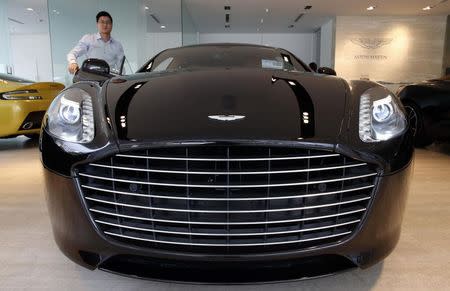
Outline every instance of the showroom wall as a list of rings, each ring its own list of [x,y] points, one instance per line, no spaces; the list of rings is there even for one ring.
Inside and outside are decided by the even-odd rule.
[[[14,48],[11,52],[12,56],[12,61],[14,65],[14,75],[19,76],[26,79],[38,81],[52,81],[52,68],[51,64],[52,62],[50,50],[50,38],[48,33],[35,34],[11,34],[10,37],[11,47]]]
[[[408,17],[373,17],[339,16],[336,20],[336,37],[335,68],[339,76],[350,79],[367,78],[373,80],[397,83],[408,82],[414,82],[441,76],[444,51],[446,24],[446,16]]]
[[[146,33],[145,54],[145,60],[148,60],[155,55],[160,52],[166,49],[171,48],[178,47],[182,45],[182,36],[181,32],[166,32],[162,33]],[[144,62],[140,63],[143,64]]]
[[[8,18],[8,0],[0,0],[0,38],[1,42],[0,47],[0,73],[7,73],[7,66],[11,66],[10,45],[9,31]]]
[[[320,57],[319,66],[329,67],[333,68],[335,65],[334,61],[335,53],[335,18],[322,25],[320,29]]]
[[[447,16],[446,35],[445,39],[444,56],[442,71],[443,69],[443,75],[447,74],[450,75],[450,16]]]
[[[66,55],[84,34],[96,32],[95,15],[98,11],[104,9],[110,12],[114,19],[113,36],[122,42],[129,62],[126,66],[127,73],[134,71],[147,60],[164,49],[196,43],[239,42],[259,44],[286,48],[308,63],[315,60],[321,66],[334,67],[340,76],[353,79],[368,78],[373,80],[397,83],[412,82],[439,77],[446,67],[450,67],[450,22],[446,16],[407,17],[339,16],[325,23],[316,32],[306,33],[267,33],[261,32],[247,33],[207,33],[209,27],[201,27],[202,33],[199,33],[188,7],[180,0],[172,0],[171,4],[165,0],[80,0],[76,2],[69,0],[48,0],[50,36],[38,33],[9,36],[6,9],[7,0],[0,0],[0,35],[2,42],[0,49],[0,72],[6,71],[6,64],[14,64],[14,73],[23,77],[38,80],[53,80],[69,84],[72,77],[67,72]],[[150,14],[156,14],[161,23],[155,23]],[[166,29],[160,29],[160,24],[169,24]],[[30,56],[26,63],[21,56]],[[27,69],[31,65],[33,70]]]
[[[199,37],[200,43],[215,43],[219,42],[242,43],[246,43],[259,44],[284,48],[295,54],[306,63],[308,63],[314,60],[315,50],[314,33],[260,33],[200,33]]]

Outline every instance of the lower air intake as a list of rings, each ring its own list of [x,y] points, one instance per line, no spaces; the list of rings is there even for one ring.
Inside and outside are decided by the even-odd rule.
[[[314,278],[337,273],[351,269],[357,266],[347,258],[335,255],[325,255],[305,258],[297,260],[287,261],[263,262],[253,263],[249,262],[229,263],[198,263],[178,261],[166,261],[137,256],[125,255],[119,255],[110,258],[99,266],[100,269],[111,272],[134,277],[162,280],[189,282],[216,283],[236,283],[271,282]]]

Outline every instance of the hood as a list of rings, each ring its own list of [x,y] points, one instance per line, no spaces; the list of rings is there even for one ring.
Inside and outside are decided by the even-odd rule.
[[[446,90],[444,89],[449,90],[450,86],[450,80],[446,79],[433,79],[435,80],[430,80],[422,82],[413,85],[424,87],[435,89]]]
[[[437,79],[435,80],[423,81],[423,82],[407,85],[398,89],[397,94],[401,99],[410,98],[413,96],[416,98],[419,97],[424,98],[428,98],[429,96],[433,96],[437,94],[441,94],[446,97],[450,92],[450,80]]]
[[[305,139],[333,142],[338,138],[345,109],[345,88],[342,79],[330,76],[316,75],[309,73],[297,73],[280,71],[245,69],[222,69],[218,70],[184,71],[176,72],[137,74],[127,78],[113,79],[108,83],[106,92],[109,114],[120,143],[131,140],[144,141],[203,140],[239,140],[243,139],[272,140],[292,140]]]

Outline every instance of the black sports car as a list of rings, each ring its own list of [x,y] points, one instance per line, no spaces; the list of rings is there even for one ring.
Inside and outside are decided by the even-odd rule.
[[[83,65],[80,80],[96,74],[97,81],[81,81],[64,90],[53,102],[45,118],[40,145],[46,180],[48,207],[57,244],[68,257],[80,265],[138,277],[185,281],[224,282],[270,281],[314,277],[356,267],[366,268],[383,259],[393,250],[399,237],[413,154],[412,135],[408,128],[403,107],[397,97],[385,88],[370,81],[347,82],[338,77],[311,73],[305,64],[283,49],[251,45],[212,44],[170,49],[162,52],[146,63],[136,74],[111,78],[106,63],[91,59]]]
[[[411,126],[415,134],[415,142],[416,146],[427,146],[436,140],[441,141],[450,141],[450,75],[440,79],[436,79],[406,86],[400,89],[398,94],[404,105],[410,120]]]

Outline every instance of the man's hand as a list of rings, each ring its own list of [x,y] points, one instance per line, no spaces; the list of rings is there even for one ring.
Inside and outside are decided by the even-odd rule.
[[[70,63],[68,67],[68,71],[72,74],[75,74],[79,69],[78,64],[76,63]]]

